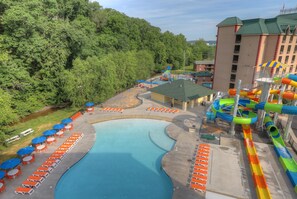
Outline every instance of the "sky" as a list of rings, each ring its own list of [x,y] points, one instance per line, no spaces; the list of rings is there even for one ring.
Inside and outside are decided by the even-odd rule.
[[[162,32],[169,31],[175,34],[184,34],[188,41],[192,40],[196,40],[201,38],[205,40],[215,40],[216,38],[217,29],[216,25],[228,17],[238,16],[241,19],[264,18],[271,18],[276,16],[280,13],[280,9],[285,5],[285,8],[297,8],[297,0],[95,0],[104,8],[111,8],[126,14],[127,16],[145,19],[147,21],[152,25],[160,28]]]

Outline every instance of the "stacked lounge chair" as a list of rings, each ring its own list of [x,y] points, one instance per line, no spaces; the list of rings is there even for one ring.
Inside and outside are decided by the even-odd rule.
[[[102,111],[111,112],[120,112],[121,113],[125,110],[122,108],[118,108],[106,107],[101,109]]]
[[[208,164],[210,149],[210,145],[208,144],[201,144],[196,148],[195,153],[195,155],[193,159],[194,161],[190,178],[190,187],[193,189],[204,193],[206,190],[206,186],[208,175]]]
[[[158,112],[171,113],[178,113],[179,111],[180,110],[167,108],[161,107],[163,108],[153,107],[149,107],[145,110],[150,111]]]
[[[81,133],[73,133],[52,155],[39,167],[22,183],[22,186],[16,188],[15,193],[24,195],[27,194],[31,195],[32,194],[34,190],[33,188],[38,188],[40,185],[49,175],[53,170],[61,161],[67,154],[77,143],[83,136],[83,134]]]

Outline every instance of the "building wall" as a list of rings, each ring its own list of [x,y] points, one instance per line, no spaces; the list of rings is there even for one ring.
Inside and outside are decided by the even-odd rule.
[[[235,72],[231,72],[231,74],[235,74],[236,78],[235,82],[231,82],[229,83],[234,83],[234,87],[236,87],[239,79],[243,80],[242,81],[242,87],[250,88],[254,86],[253,85],[254,71],[256,70],[255,66],[258,53],[259,47],[260,36],[256,35],[243,35],[241,41],[239,45],[240,45],[239,59],[238,63],[233,63],[233,65],[237,65],[237,71]]]
[[[229,88],[230,76],[232,65],[232,57],[234,49],[235,39],[235,26],[228,26],[226,27],[219,27],[218,29],[217,42],[216,50],[217,48],[216,54],[215,67],[214,78],[213,89],[219,91],[227,91]]]
[[[292,73],[296,72],[297,62],[297,35],[282,35],[284,36],[280,36],[279,42],[279,46],[278,51],[276,54],[276,60],[277,60],[287,65],[289,65],[288,66],[285,71],[285,73]],[[282,71],[280,70],[274,70],[274,74],[281,74]]]
[[[264,57],[262,62],[264,63],[268,61],[275,60],[275,52],[276,54],[278,50],[279,52],[279,48],[277,43],[278,41],[278,35],[268,35],[270,36],[265,36],[265,40],[264,44],[265,48]]]
[[[256,80],[260,75],[264,75],[259,66],[262,63],[275,60],[288,65],[288,66],[284,73],[292,73],[296,72],[297,62],[297,35],[241,35],[241,42],[235,42],[236,38],[236,26],[221,27],[218,27],[217,44],[213,89],[219,91],[227,92],[229,88],[236,87],[237,82],[240,78],[242,81],[242,87],[251,88],[255,87],[257,84]],[[282,70],[270,70],[266,70],[266,75],[278,75],[282,73]],[[234,61],[234,56],[238,56],[238,61]],[[240,46],[240,50],[236,50],[236,46]]]
[[[158,101],[162,103],[165,103],[165,96],[163,95],[161,95],[157,93],[152,92],[151,94],[151,98],[156,101]]]
[[[171,98],[157,93],[152,92],[151,94],[151,98],[156,101],[158,101],[164,104],[165,103],[171,103]]]

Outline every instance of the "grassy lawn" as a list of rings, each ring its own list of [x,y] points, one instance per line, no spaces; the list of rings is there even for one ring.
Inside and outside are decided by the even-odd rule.
[[[19,140],[12,143],[8,144],[8,146],[6,147],[2,145],[0,147],[0,163],[3,161],[17,156],[16,153],[20,148],[30,145],[32,139],[41,135],[42,135],[42,132],[48,129],[52,129],[52,126],[60,122],[62,119],[67,118],[71,116],[79,110],[79,108],[65,108],[49,114],[45,116],[41,116],[35,119],[30,120],[26,122],[17,124],[13,126],[9,127],[9,130],[14,131],[13,130],[19,133],[30,128],[34,129],[34,133],[31,134],[25,137],[23,137]]]

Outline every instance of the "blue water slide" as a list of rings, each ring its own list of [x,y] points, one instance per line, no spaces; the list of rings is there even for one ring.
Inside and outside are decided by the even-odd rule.
[[[294,81],[297,81],[297,75],[290,74],[289,73],[288,78]]]

